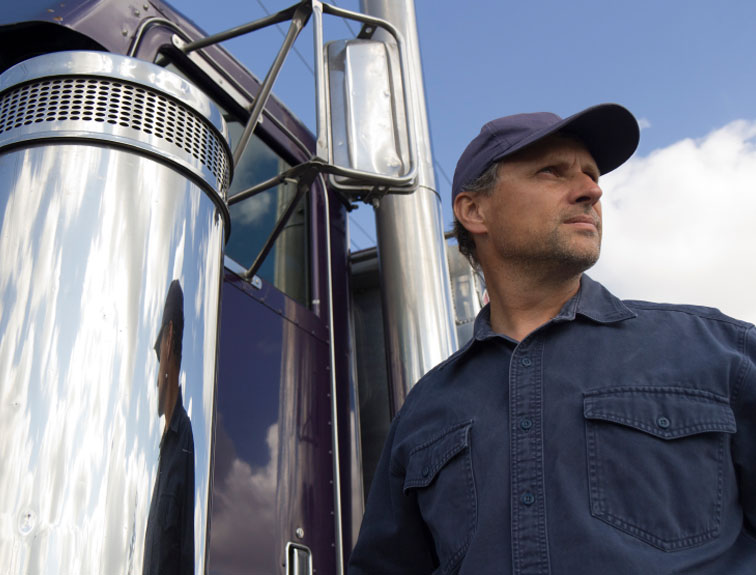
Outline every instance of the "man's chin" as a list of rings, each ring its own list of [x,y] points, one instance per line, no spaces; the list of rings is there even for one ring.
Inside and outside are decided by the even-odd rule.
[[[567,253],[562,253],[556,259],[554,272],[569,277],[579,275],[594,266],[599,258],[600,252],[597,248],[596,250],[573,250]]]

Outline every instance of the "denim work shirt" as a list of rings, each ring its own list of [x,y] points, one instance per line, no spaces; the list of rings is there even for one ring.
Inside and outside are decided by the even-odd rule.
[[[421,379],[411,392],[393,423],[373,481],[360,534],[350,562],[350,575],[448,574],[585,575],[756,575],[756,336],[753,326],[707,308],[620,300],[585,275],[580,290],[553,319],[519,342],[491,332],[487,306],[478,316],[472,341]]]
[[[160,444],[160,457],[157,475],[153,491],[145,536],[145,549],[142,575],[194,575],[194,446],[191,422],[183,405],[180,389],[169,426],[165,431]]]

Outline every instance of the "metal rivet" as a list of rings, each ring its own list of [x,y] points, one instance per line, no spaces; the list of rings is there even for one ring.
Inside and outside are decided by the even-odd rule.
[[[304,530],[302,527],[298,527],[295,532],[297,537],[301,540],[304,536]]]
[[[25,536],[30,534],[34,529],[36,525],[37,517],[35,512],[27,509],[19,515],[18,524],[18,528],[20,533]]]

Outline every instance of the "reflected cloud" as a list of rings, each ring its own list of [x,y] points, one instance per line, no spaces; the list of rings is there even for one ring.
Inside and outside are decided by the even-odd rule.
[[[141,566],[147,511],[156,474],[161,426],[157,416],[156,363],[152,346],[171,270],[187,282],[187,297],[203,303],[187,315],[186,351],[194,356],[181,375],[188,405],[199,402],[192,416],[197,452],[196,541],[204,541],[208,492],[212,409],[215,378],[220,249],[220,232],[214,206],[201,189],[162,164],[139,156],[100,147],[62,144],[7,152],[0,155],[0,178],[9,185],[0,192],[0,391],[0,565],[14,572],[48,572],[52,564],[61,573],[123,573],[126,566],[138,572]],[[204,548],[197,544],[197,564],[204,562]]]
[[[240,225],[258,224],[264,222],[270,218],[270,212],[274,198],[272,193],[268,192],[264,192],[237,204],[232,207],[234,214],[234,221],[238,221]]]
[[[266,444],[271,458],[265,466],[255,468],[237,456],[231,439],[226,432],[220,419],[217,430],[216,445],[216,466],[210,551],[214,570],[232,573],[248,572],[256,566],[262,574],[276,568],[277,559],[275,552],[278,534],[271,528],[276,518],[276,495],[278,475],[279,432],[277,423],[271,425],[266,431]]]

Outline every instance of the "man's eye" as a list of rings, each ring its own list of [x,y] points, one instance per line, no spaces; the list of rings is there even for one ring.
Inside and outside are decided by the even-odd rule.
[[[538,173],[555,174],[557,174],[558,170],[555,166],[547,166],[538,170]]]

